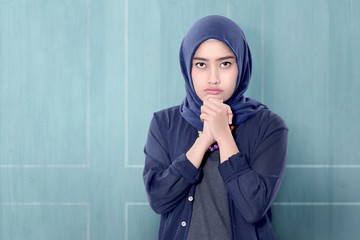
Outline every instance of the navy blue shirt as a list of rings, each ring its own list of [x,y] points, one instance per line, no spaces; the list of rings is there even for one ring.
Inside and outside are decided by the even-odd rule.
[[[270,240],[275,238],[271,223],[271,213],[270,206],[278,191],[284,174],[287,151],[287,134],[288,130],[283,120],[268,109],[259,111],[255,116],[237,126],[234,131],[234,139],[240,152],[231,156],[228,160],[219,165],[218,169],[226,186],[231,228],[232,239],[241,239],[246,240],[259,239]],[[197,169],[186,157],[186,153],[194,143],[197,137],[197,130],[193,127],[181,116],[179,106],[175,106],[155,113],[151,121],[146,144],[144,149],[145,157],[145,164],[143,174],[143,178],[150,206],[156,213],[161,214],[161,219],[159,233],[159,238],[164,240],[177,239],[185,240],[189,228],[192,211],[193,198],[197,181],[199,180],[202,168]]]

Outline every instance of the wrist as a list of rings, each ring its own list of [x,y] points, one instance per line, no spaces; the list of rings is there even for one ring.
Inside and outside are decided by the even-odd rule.
[[[204,138],[198,137],[195,141],[191,148],[186,152],[186,156],[189,161],[198,169],[200,166],[205,153],[206,153],[207,149],[208,149],[207,144]]]
[[[231,132],[230,130],[229,132],[227,132],[221,136],[220,136],[218,141],[217,142],[219,146],[219,148],[222,148],[236,145],[235,141]]]
[[[222,163],[227,160],[233,155],[239,152],[239,150],[233,137],[231,133],[229,134],[227,134],[221,138],[221,139],[218,143],[220,151],[220,163]]]
[[[220,147],[226,145],[227,145],[231,142],[235,142],[231,131],[229,128],[229,131],[225,131],[222,135],[218,137],[217,142],[219,146]]]
[[[211,145],[215,142],[214,140],[209,138],[208,136],[207,138],[207,135],[203,133],[203,134],[196,139],[196,143],[197,141],[203,148],[204,152],[206,152]]]

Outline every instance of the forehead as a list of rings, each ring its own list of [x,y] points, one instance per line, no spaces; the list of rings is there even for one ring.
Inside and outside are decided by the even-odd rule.
[[[212,39],[210,39],[201,43],[197,49],[194,54],[194,57],[200,57],[215,58],[225,56],[234,56],[234,54],[231,50],[224,42],[218,40]]]

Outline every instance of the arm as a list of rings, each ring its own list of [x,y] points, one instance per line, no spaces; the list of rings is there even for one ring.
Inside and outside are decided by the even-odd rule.
[[[223,136],[219,138],[218,142],[220,151],[220,163],[222,163],[226,161],[233,155],[238,153],[239,151],[231,132],[229,131],[225,132],[224,132]]]
[[[148,198],[150,205],[155,212],[161,214],[170,211],[177,206],[182,199],[187,196],[188,192],[193,184],[196,184],[200,176],[200,170],[198,169],[206,149],[202,140],[199,137],[187,154],[183,153],[175,159],[169,159],[169,155],[167,152],[167,144],[159,129],[158,123],[160,122],[155,114],[150,124],[147,141],[144,149],[145,157],[145,164],[143,174],[143,178]],[[187,156],[192,159],[194,163],[190,162]],[[200,162],[196,168],[195,166],[199,160],[200,158]]]
[[[208,149],[215,141],[211,133],[207,122],[204,122],[204,126],[203,133],[199,138],[197,138],[194,144],[186,154],[186,156],[193,165],[197,168],[199,168],[203,159],[204,155]]]
[[[250,223],[254,223],[258,221],[265,215],[278,191],[284,174],[287,151],[287,129],[284,123],[277,122],[270,124],[266,135],[259,139],[252,157],[251,161],[245,155],[240,152],[233,155],[226,161],[219,165],[219,171],[222,176],[231,199],[234,201],[235,205],[240,211],[245,219]]]

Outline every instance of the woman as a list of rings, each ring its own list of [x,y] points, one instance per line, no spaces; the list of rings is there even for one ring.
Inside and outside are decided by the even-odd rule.
[[[200,19],[193,25],[182,41],[180,52],[181,69],[185,80],[186,96],[181,105],[173,107],[154,113],[144,151],[146,156],[143,177],[150,205],[155,212],[161,215],[159,239],[276,239],[271,224],[271,213],[270,206],[278,191],[283,177],[287,152],[287,127],[282,119],[257,101],[243,96],[248,86],[251,74],[251,54],[242,30],[230,19],[216,15],[212,15]]]

